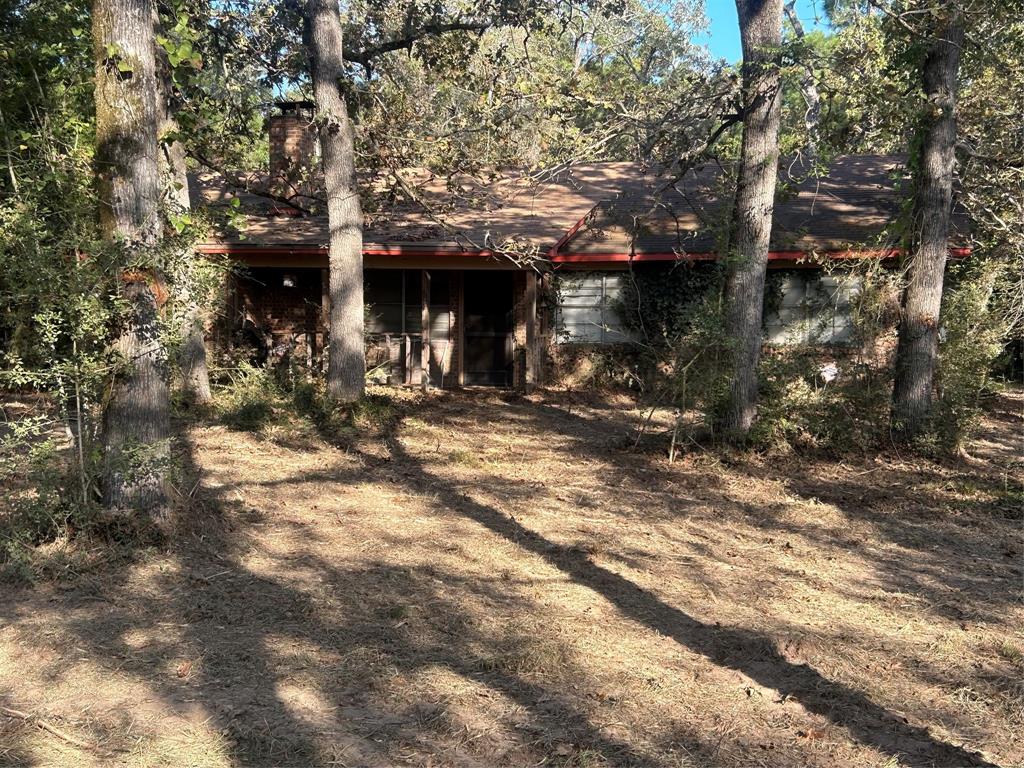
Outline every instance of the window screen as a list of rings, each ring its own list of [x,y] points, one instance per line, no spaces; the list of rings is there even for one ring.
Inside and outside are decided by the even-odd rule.
[[[777,310],[766,315],[765,322],[766,341],[773,344],[802,344],[835,345],[847,344],[853,342],[853,330],[851,314],[851,303],[860,290],[860,278],[848,275],[825,275],[812,271],[788,272],[783,279],[781,303]]]
[[[563,274],[559,277],[557,285],[558,302],[556,308],[556,340],[561,343],[612,343],[628,341],[629,337],[625,329],[617,306],[627,274],[623,273],[592,272]]]

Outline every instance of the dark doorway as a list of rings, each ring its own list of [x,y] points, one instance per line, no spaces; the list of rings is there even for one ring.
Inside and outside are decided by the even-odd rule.
[[[514,291],[513,271],[475,271],[467,270],[464,275],[464,383],[471,385],[511,386],[513,377],[514,324],[513,319]]]

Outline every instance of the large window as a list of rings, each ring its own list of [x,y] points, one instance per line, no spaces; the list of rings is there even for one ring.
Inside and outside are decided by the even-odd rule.
[[[810,270],[794,271],[781,276],[781,299],[777,310],[765,313],[765,340],[773,344],[799,344],[838,345],[851,343],[853,339],[853,328],[851,314],[851,302],[861,288],[860,278],[848,275],[823,275],[819,272]]]
[[[365,325],[368,363],[378,377],[394,383],[411,383],[417,381],[420,374],[422,357],[422,271],[417,269],[365,269],[364,276]],[[451,368],[453,321],[452,273],[444,270],[431,270],[429,307],[430,329],[430,378],[433,383],[443,386]]]
[[[422,325],[422,287],[420,270],[388,269],[366,269],[364,273],[364,299],[366,306],[366,333],[398,335],[407,334],[420,334]],[[432,336],[447,335],[451,302],[450,291],[450,272],[435,270],[430,272],[430,307]]]
[[[629,341],[629,337],[623,325],[618,306],[624,283],[628,275],[622,272],[583,272],[579,273],[562,273],[556,280],[557,305],[555,309],[556,341],[560,343],[588,343],[603,344]]]

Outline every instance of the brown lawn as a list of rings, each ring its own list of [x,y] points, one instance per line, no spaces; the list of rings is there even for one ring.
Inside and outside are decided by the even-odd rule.
[[[0,606],[0,704],[41,718],[84,748],[20,718],[0,716],[0,765],[169,766],[915,766],[1024,765],[1024,612],[1022,608],[1021,395],[1005,399],[990,417],[972,462],[945,466],[895,456],[840,462],[796,457],[724,458],[695,448],[670,466],[657,436],[630,450],[637,413],[614,399],[577,404],[556,393],[523,398],[466,392],[408,401],[394,430],[341,450],[306,431],[273,426],[256,435],[207,425],[186,430],[182,490],[192,496],[173,547],[91,565],[55,550],[70,570],[60,579],[4,590]]]

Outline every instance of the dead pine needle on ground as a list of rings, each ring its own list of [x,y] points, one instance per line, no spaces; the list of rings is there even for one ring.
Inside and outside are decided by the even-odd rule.
[[[1021,393],[1010,393],[989,415],[969,462],[944,465],[890,456],[837,462],[811,457],[719,457],[697,449],[666,461],[670,413],[632,450],[638,413],[611,399],[572,400],[557,391],[521,398],[490,391],[410,397],[359,439],[334,442],[306,422],[271,419],[248,432],[214,421],[182,425],[181,458],[188,491],[177,534],[165,548],[88,563],[61,578],[3,587],[0,628],[0,764],[16,766],[394,766],[1015,766],[1024,764],[1024,612],[1021,605]]]

